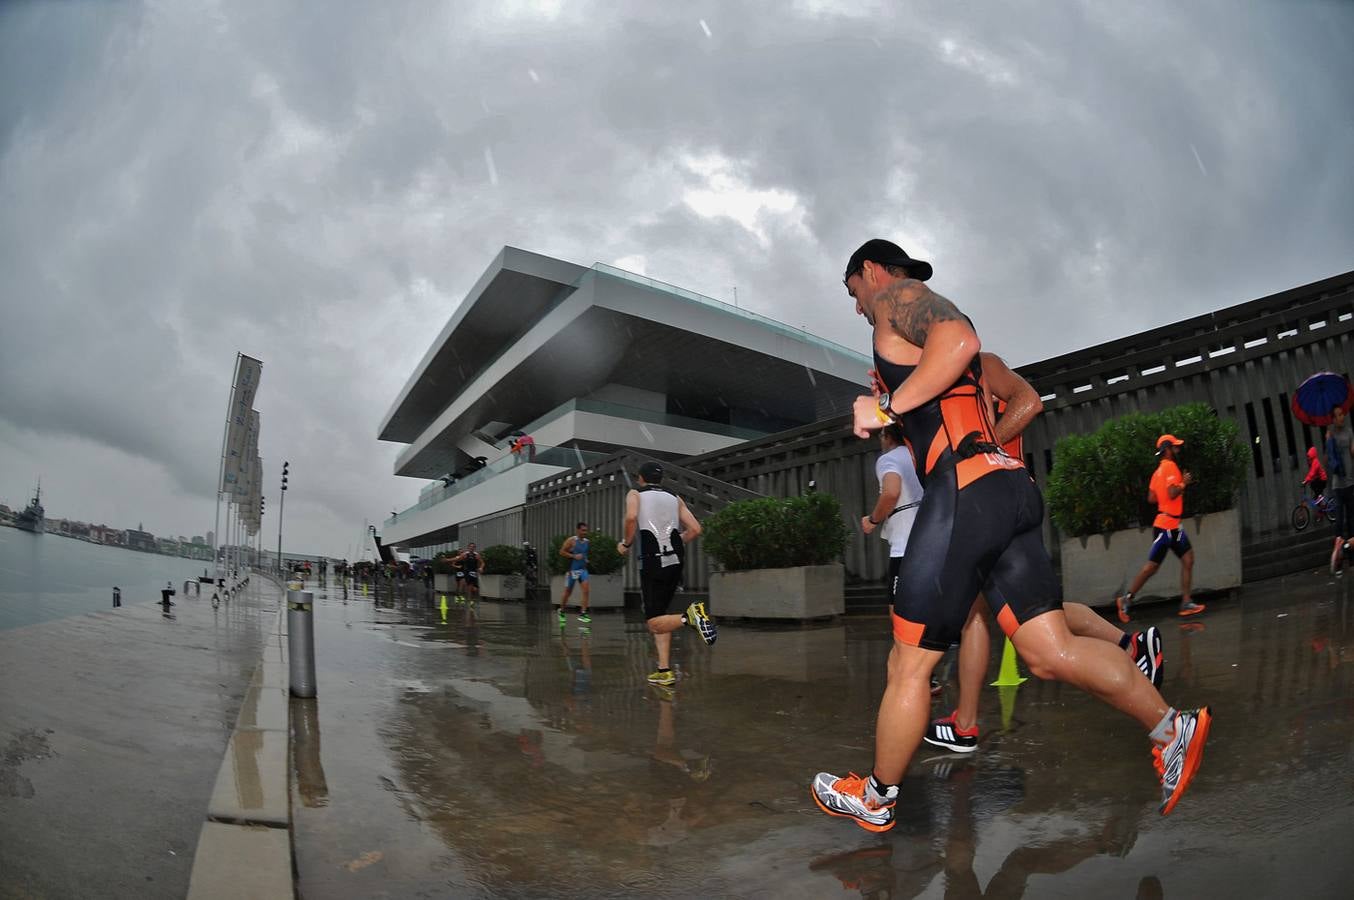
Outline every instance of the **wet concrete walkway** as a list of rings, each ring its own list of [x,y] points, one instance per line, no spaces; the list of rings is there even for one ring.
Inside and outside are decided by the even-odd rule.
[[[264,636],[276,617],[280,595],[277,586],[256,577],[243,594],[214,610],[208,598],[178,597],[167,618],[158,604],[139,603],[112,610],[0,631],[0,898],[183,897],[187,891],[194,852],[221,762],[251,676],[258,664]]]
[[[1203,770],[1171,818],[1156,815],[1159,791],[1147,741],[1136,724],[1070,688],[1032,680],[1005,696],[985,690],[980,750],[967,759],[924,747],[907,775],[896,829],[878,836],[818,812],[807,791],[814,772],[869,769],[875,707],[884,685],[890,631],[885,617],[861,617],[807,629],[726,625],[713,649],[685,631],[674,642],[681,680],[671,692],[648,686],[653,644],[636,613],[599,613],[587,631],[572,616],[563,632],[547,608],[489,601],[445,610],[332,597],[317,602],[318,700],[292,703],[297,768],[293,799],[298,888],[303,897],[832,897],[1078,897],[1347,896],[1354,865],[1354,582],[1314,574],[1251,585],[1182,629],[1167,605],[1144,608],[1139,627],[1158,623],[1165,635],[1167,699],[1181,705],[1212,704],[1217,718]],[[947,712],[955,694],[951,686],[935,708]]]

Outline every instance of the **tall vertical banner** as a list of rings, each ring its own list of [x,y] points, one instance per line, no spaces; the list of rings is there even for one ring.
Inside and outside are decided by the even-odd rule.
[[[258,410],[249,409],[247,414],[244,446],[241,455],[234,464],[227,460],[227,473],[230,484],[229,490],[237,504],[243,504],[250,492],[250,480],[257,476],[253,469],[257,455],[260,420]]]
[[[262,461],[256,454],[254,458],[254,464],[251,469],[250,492],[245,503],[246,509],[246,518],[248,525],[248,531],[251,536],[259,532],[261,525],[261,520],[259,507],[262,495]]]
[[[218,489],[222,492],[236,494],[241,464],[248,466],[253,457],[246,455],[251,420],[256,427],[257,419],[251,416],[253,404],[261,376],[262,361],[241,354],[238,359],[229,408],[221,484]]]

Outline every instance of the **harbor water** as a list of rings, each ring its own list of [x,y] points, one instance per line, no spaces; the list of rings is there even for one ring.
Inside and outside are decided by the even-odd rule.
[[[7,629],[112,608],[113,586],[121,588],[122,605],[160,601],[160,591],[169,581],[179,593],[174,599],[181,600],[184,580],[195,580],[211,563],[95,544],[52,534],[35,534],[12,528],[0,528],[0,629]]]

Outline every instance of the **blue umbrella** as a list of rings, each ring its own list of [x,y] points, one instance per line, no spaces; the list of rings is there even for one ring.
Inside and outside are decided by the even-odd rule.
[[[1323,426],[1333,423],[1332,412],[1337,406],[1348,412],[1354,404],[1354,387],[1346,377],[1332,372],[1321,372],[1311,376],[1302,383],[1292,395],[1291,406],[1294,415],[1306,425]]]

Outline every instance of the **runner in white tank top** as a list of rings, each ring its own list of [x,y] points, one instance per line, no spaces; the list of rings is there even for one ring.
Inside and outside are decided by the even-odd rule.
[[[693,627],[709,645],[717,639],[717,630],[702,601],[689,604],[684,614],[669,611],[683,575],[684,547],[700,535],[701,526],[680,498],[660,487],[663,477],[662,465],[650,460],[639,467],[639,489],[629,491],[626,497],[624,539],[617,548],[622,555],[628,554],[635,541],[639,540],[641,590],[647,627],[654,637],[658,661],[658,669],[649,676],[648,682],[662,686],[673,685],[676,679],[670,668],[671,633],[686,625]]]

